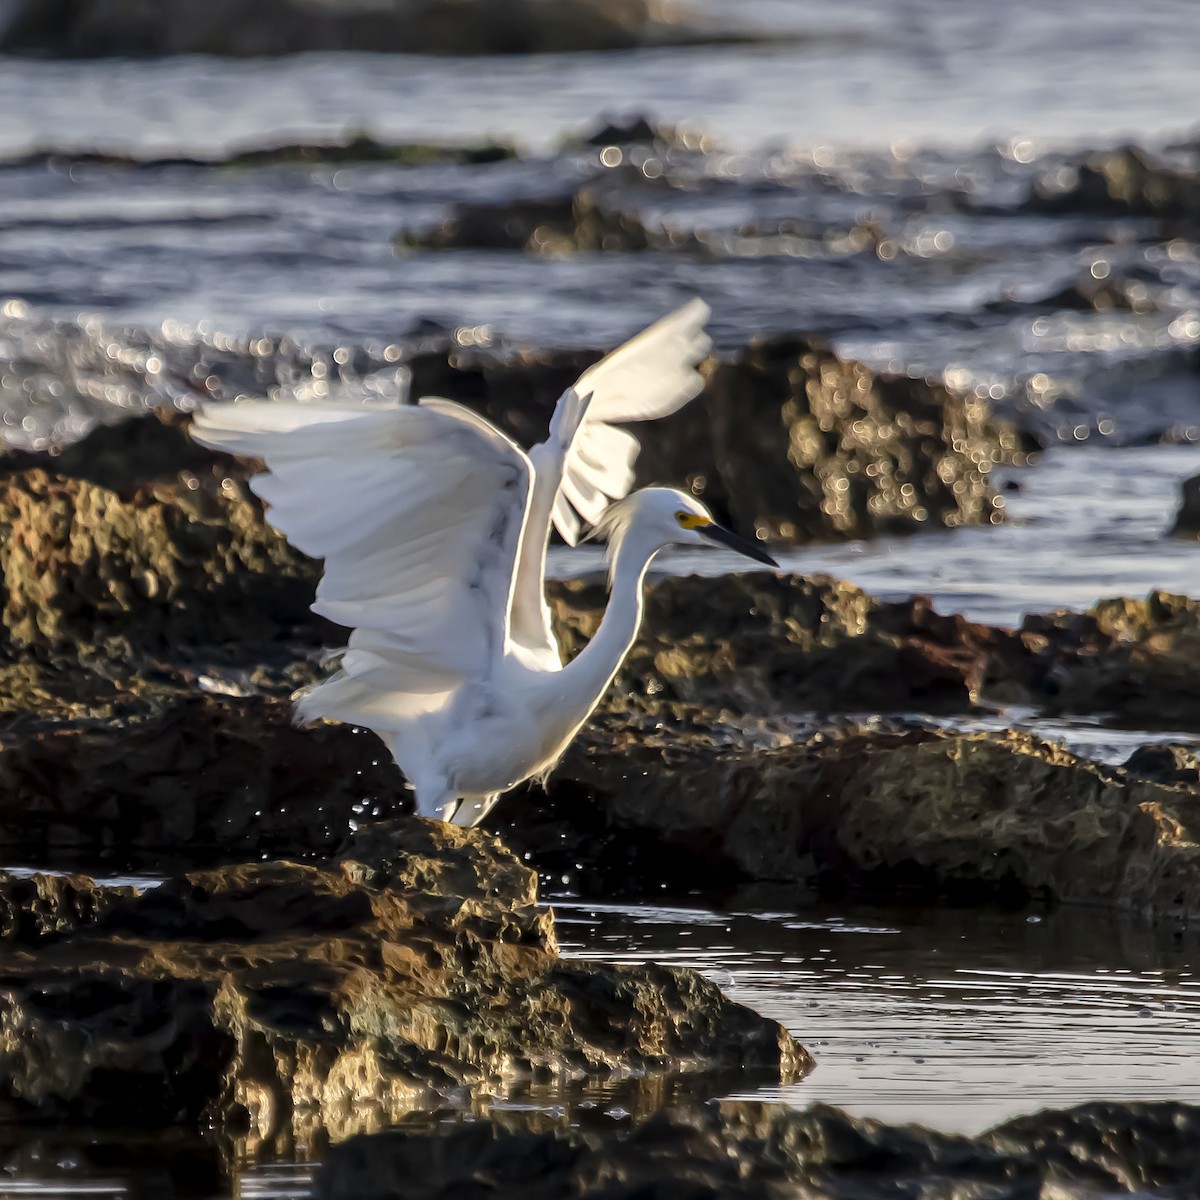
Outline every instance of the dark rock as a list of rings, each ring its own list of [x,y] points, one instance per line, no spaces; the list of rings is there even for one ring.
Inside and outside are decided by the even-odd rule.
[[[653,836],[673,858],[673,884],[701,888],[734,876],[894,900],[903,897],[1022,903],[1032,898],[1105,905],[1154,916],[1200,919],[1200,788],[1156,783],[1087,761],[1023,733],[951,733],[926,728],[888,731],[849,728],[824,732],[789,745],[713,747],[676,731],[645,732],[608,745],[585,741],[575,743],[547,785],[550,799],[564,797],[556,812],[592,822],[591,842],[640,845]],[[555,810],[532,789],[505,799],[493,822],[510,844],[534,849],[561,841]]]
[[[1200,538],[1200,474],[1182,481],[1180,505],[1172,531],[1175,536]]]
[[[410,1110],[485,1086],[494,1091],[523,1078],[580,1078],[595,1073],[666,1073],[724,1065],[764,1069],[789,1079],[809,1068],[809,1057],[780,1026],[726,1000],[712,983],[685,969],[566,963],[558,958],[551,911],[536,908],[535,876],[486,834],[415,819],[374,828],[346,859],[319,867],[286,862],[255,863],[176,877],[140,895],[127,895],[27,947],[9,944],[0,973],[0,1086],[9,1118],[55,1117],[109,1124],[193,1124],[207,1119],[247,1130],[253,1143],[325,1125],[338,1136],[397,1118]]]
[[[133,886],[101,886],[85,876],[34,874],[26,877],[0,870],[0,941],[34,946],[57,935],[94,924],[115,905],[139,893]]]
[[[966,712],[980,702],[985,686],[1003,671],[1017,672],[1026,650],[1016,633],[971,623],[960,616],[941,616],[925,598],[891,603],[878,601],[850,583],[821,576],[781,576],[760,572],[710,578],[665,576],[648,587],[642,633],[617,675],[611,704],[657,712],[677,703],[746,714],[872,712]],[[596,632],[607,600],[603,584],[565,581],[549,588],[557,632],[566,657],[573,657]]]
[[[1026,204],[1027,210],[1048,213],[1081,213],[1120,217],[1157,217],[1176,227],[1182,222],[1191,225],[1200,220],[1200,177],[1193,171],[1173,166],[1137,146],[1127,146],[1115,150],[1099,152],[1086,156],[1076,165],[1075,178],[1064,186],[1058,179],[1037,185]]]
[[[4,813],[0,843],[9,859],[80,865],[105,862],[121,868],[181,869],[190,864],[220,863],[276,854],[325,856],[345,848],[354,823],[405,813],[412,805],[403,779],[375,736],[344,726],[324,725],[308,730],[295,729],[287,700],[262,696],[232,697],[164,686],[159,693],[126,696],[123,704],[82,703],[78,695],[55,711],[19,720],[0,737],[0,789]]]
[[[588,184],[575,191],[541,198],[455,204],[446,220],[424,232],[401,231],[396,242],[402,247],[425,249],[506,249],[555,254],[579,252],[631,252],[680,246],[679,234],[647,226],[639,215],[608,199],[598,185]],[[698,245],[693,238],[687,238],[689,244]]]
[[[19,0],[0,29],[0,52],[75,57],[205,54],[250,57],[337,50],[465,55],[617,50],[646,46],[750,40],[751,34],[678,20],[644,0],[462,0],[454,4],[443,0],[261,0],[250,8],[236,0],[185,1],[167,7],[130,0],[110,4],[93,0]]]
[[[317,1176],[317,1200],[405,1200],[428,1196],[487,1196],[502,1200],[644,1200],[651,1197],[667,1200],[778,1200],[799,1196],[846,1200],[891,1200],[896,1197],[985,1197],[989,1200],[1029,1200],[1035,1196],[1079,1198],[1152,1191],[1160,1200],[1186,1200],[1200,1184],[1200,1165],[1195,1148],[1200,1132],[1200,1109],[1178,1103],[1097,1103],[1018,1118],[971,1138],[854,1117],[822,1104],[798,1111],[779,1105],[733,1101],[659,1115],[629,1130],[557,1130],[511,1132],[493,1122],[416,1134],[397,1131],[354,1138],[331,1149]]]
[[[639,484],[668,481],[687,485],[719,514],[765,536],[803,542],[1000,520],[1000,512],[987,476],[993,464],[1020,459],[1029,449],[1009,427],[993,422],[985,405],[929,381],[876,374],[857,362],[841,360],[816,340],[791,336],[775,338],[747,348],[731,361],[713,363],[705,392],[680,412],[639,432],[644,447],[637,466]],[[556,398],[596,356],[576,354],[498,358],[493,351],[418,354],[411,361],[414,394],[451,395],[463,400],[527,444],[542,438]]]
[[[1122,598],[1100,601],[1082,614],[1068,611],[1027,617],[1021,626],[1021,639],[1033,654],[1032,692],[1056,711],[1119,713],[1123,721],[1141,721],[1157,727],[1200,728],[1200,692],[1195,684],[1200,675],[1200,600],[1154,591],[1144,601]]]
[[[181,155],[139,155],[115,151],[85,151],[69,148],[42,147],[0,161],[0,167],[48,167],[95,166],[153,170],[167,168],[250,167],[296,164],[386,163],[404,167],[424,166],[434,163],[486,164],[516,158],[518,152],[508,143],[486,142],[459,145],[451,143],[382,142],[365,131],[341,141],[296,142],[235,147],[220,156],[200,157]]]
[[[242,480],[217,470],[202,481],[193,474],[139,488],[124,497],[106,487],[34,468],[0,480],[0,577],[3,581],[1,622],[14,645],[76,646],[114,635],[143,649],[163,649],[182,640],[216,642],[266,639],[312,621],[307,609],[318,574],[315,563],[296,552],[263,520],[261,506]],[[152,417],[147,424],[133,423],[125,433],[156,427]]]
[[[1134,751],[1123,765],[1126,772],[1131,776],[1151,779],[1165,784],[1182,784],[1192,787],[1200,787],[1200,751],[1197,747],[1179,744],[1147,744]]]
[[[1119,311],[1142,314],[1157,312],[1160,307],[1151,290],[1144,281],[1117,276],[1098,278],[1088,275],[1081,279],[1045,296],[1026,299],[1008,296],[984,305],[988,311],[1006,313],[1024,313],[1038,311],[1112,312]]]

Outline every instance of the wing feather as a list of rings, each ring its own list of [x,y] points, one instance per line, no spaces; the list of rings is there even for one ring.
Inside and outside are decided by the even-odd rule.
[[[520,448],[488,422],[449,400],[432,399],[387,409],[307,403],[255,402],[204,406],[194,420],[193,435],[206,446],[262,458],[268,470],[250,484],[269,507],[269,519],[298,549],[326,561],[313,610],[353,630],[338,673],[304,695],[296,708],[303,719],[327,716],[391,730],[446,704],[464,685],[488,680],[507,648],[513,577],[534,472]]]
[[[611,502],[626,496],[634,484],[634,465],[639,449],[638,439],[615,423],[656,419],[674,413],[702,390],[704,380],[696,368],[712,347],[704,327],[711,310],[697,298],[651,326],[586,370],[558,401],[546,441],[533,448],[529,456],[535,470],[529,509],[530,515],[517,569],[512,614],[512,637],[521,644],[548,654],[559,654],[544,596],[545,554],[551,523],[569,545],[576,545],[584,521],[594,524]]]

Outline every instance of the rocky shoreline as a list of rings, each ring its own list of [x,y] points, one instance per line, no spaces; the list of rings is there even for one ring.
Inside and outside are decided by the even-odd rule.
[[[500,807],[498,819],[534,856],[573,838],[547,815],[583,795],[610,848],[621,841],[700,847],[690,869],[855,892],[1043,896],[1187,917],[1197,913],[1190,883],[1179,882],[1200,778],[1185,746],[1169,764],[1145,756],[1125,769],[1101,768],[1027,737],[933,729],[921,714],[968,720],[1016,703],[1054,714],[1101,712],[1135,725],[1200,731],[1200,601],[1162,594],[1029,618],[1015,631],[936,614],[924,599],[885,603],[839,580],[762,573],[713,579],[664,578],[649,586],[644,631],[592,726],[554,774],[546,797],[533,789]],[[98,862],[221,866],[254,855],[319,857],[345,851],[353,825],[406,812],[407,791],[373,736],[333,725],[301,732],[290,725],[288,693],[320,676],[322,651],[345,635],[308,612],[318,568],[271,531],[246,483],[247,465],[201,450],[185,436],[186,415],[165,409],[96,431],[59,452],[10,454],[0,465],[0,686],[0,775],[7,811],[0,838],[15,859],[78,867]],[[569,656],[594,633],[605,598],[599,584],[568,582],[550,588],[556,626]],[[483,375],[474,402],[518,432],[535,421],[529,378]],[[768,502],[737,515],[777,530]],[[698,405],[697,430],[716,423],[711,409]],[[1079,871],[1059,870],[1063,856],[1079,855]],[[560,385],[538,374],[539,395]]]
[[[1123,766],[1102,766],[1027,734],[972,731],[967,724],[1013,705],[1200,732],[1200,600],[1162,593],[1028,618],[1015,630],[939,615],[925,598],[886,602],[838,579],[789,575],[656,579],[648,589],[645,629],[600,711],[548,782],[508,796],[485,831],[460,831],[410,818],[407,788],[372,735],[342,726],[293,727],[288,695],[322,673],[322,653],[344,635],[307,612],[319,569],[272,532],[246,482],[251,465],[200,450],[186,434],[196,371],[252,386],[254,355],[231,345],[178,368],[180,401],[44,451],[12,451],[0,461],[0,840],[6,860],[79,875],[0,873],[0,1111],[7,1120],[212,1128],[265,1156],[333,1142],[317,1184],[320,1197],[400,1196],[413,1178],[583,1196],[693,1186],[679,1195],[885,1195],[931,1176],[1017,1200],[1035,1186],[1187,1189],[1194,1109],[1113,1104],[1019,1119],[972,1140],[854,1119],[836,1110],[682,1104],[650,1120],[682,1076],[797,1080],[813,1061],[794,1038],[686,969],[588,964],[559,958],[552,910],[537,905],[536,875],[569,875],[575,894],[617,896],[766,884],[798,906],[816,897],[966,904],[1088,903],[1180,925],[1200,920],[1200,762],[1194,745],[1141,747]],[[645,450],[643,476],[673,476],[692,463],[692,488],[739,527],[796,542],[1000,519],[988,470],[1029,450],[1012,429],[939,385],[877,375],[808,339],[777,338],[708,365],[705,396]],[[435,341],[406,360],[418,392],[449,391],[526,440],[589,356],[456,352]],[[588,1080],[644,1081],[649,1100],[629,1131],[517,1122],[489,1104],[517,1087]],[[593,635],[605,602],[600,584],[579,580],[550,587],[555,624],[569,655]],[[434,1110],[487,1118],[453,1131],[380,1131]],[[90,877],[125,869],[164,878],[155,888],[100,884]],[[96,348],[81,340],[72,352],[85,365]],[[146,396],[134,364],[128,387]],[[1100,1148],[1118,1130],[1120,1152]]]
[[[536,876],[488,835],[410,818],[362,831],[347,856],[321,863],[254,862],[174,877],[143,893],[132,887],[100,888],[84,877],[0,878],[0,929],[6,949],[0,976],[0,1108],[8,1121],[56,1119],[105,1125],[218,1124],[269,1145],[310,1125],[335,1133],[382,1126],[435,1103],[465,1105],[474,1090],[501,1091],[519,1079],[565,1080],[597,1075],[613,1078],[725,1068],[769,1073],[793,1081],[811,1068],[811,1058],[782,1027],[726,1000],[715,986],[693,972],[665,967],[616,967],[559,960],[552,913],[536,905]]]

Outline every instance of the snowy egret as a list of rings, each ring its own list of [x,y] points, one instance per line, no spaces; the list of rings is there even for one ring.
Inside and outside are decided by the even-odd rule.
[[[552,768],[602,698],[635,639],[643,611],[643,581],[652,558],[667,545],[722,545],[772,567],[777,564],[758,546],[720,527],[697,499],[671,488],[653,487],[629,495],[639,442],[613,424],[667,416],[698,394],[704,382],[695,367],[711,347],[703,328],[709,309],[697,299],[655,324],[587,370],[556,404],[547,439],[527,454],[499,429],[465,407],[438,397],[400,406],[260,401],[205,405],[196,415],[192,434],[206,446],[261,458],[269,469],[250,483],[269,508],[269,519],[299,550],[326,561],[312,610],[353,630],[337,672],[297,699],[299,720],[329,718],[366,727],[380,736],[414,789],[418,813],[464,825],[478,824],[503,792]],[[582,517],[608,539],[611,600],[589,646],[564,666],[543,589],[550,523],[574,545]]]

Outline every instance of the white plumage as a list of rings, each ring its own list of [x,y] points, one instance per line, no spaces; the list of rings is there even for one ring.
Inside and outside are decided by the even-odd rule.
[[[612,549],[614,597],[593,643],[564,667],[544,596],[545,555],[551,521],[573,545],[583,520],[593,524],[632,486],[638,441],[613,423],[650,419],[672,413],[700,391],[703,380],[695,368],[711,347],[703,329],[708,307],[696,299],[590,367],[558,401],[547,440],[527,454],[492,424],[453,401],[429,398],[403,406],[255,401],[202,407],[192,435],[209,447],[261,458],[269,469],[250,484],[269,507],[269,519],[299,550],[326,561],[313,610],[353,630],[338,671],[297,700],[301,720],[328,718],[367,726],[380,736],[415,789],[418,813],[476,824],[505,789],[551,768],[599,701],[637,634],[645,569],[665,544],[716,539],[770,563],[761,551],[720,529],[697,501],[672,489],[647,489],[626,501]]]

